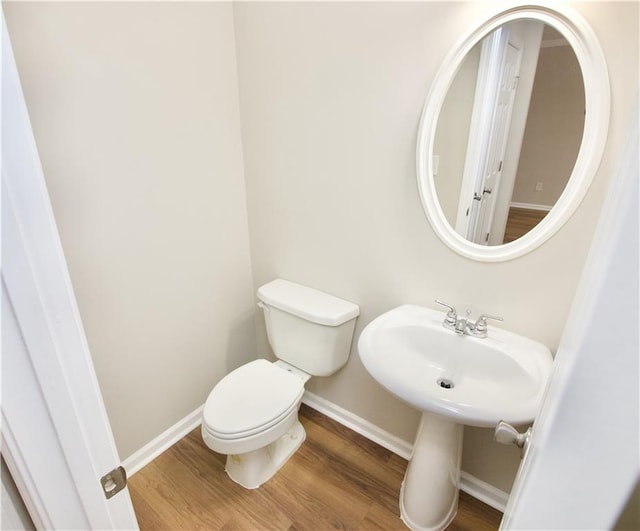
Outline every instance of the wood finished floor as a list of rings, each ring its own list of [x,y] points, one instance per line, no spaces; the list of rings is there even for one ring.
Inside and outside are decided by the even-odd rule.
[[[515,240],[529,232],[533,228],[549,213],[549,212],[522,208],[512,207],[509,210],[508,218],[503,241],[505,244]]]
[[[298,530],[320,531],[328,529],[379,530],[406,530],[399,517],[398,497],[407,462],[403,459],[312,409],[302,405],[300,419],[307,433],[307,440],[275,477],[256,490],[246,490],[230,480],[224,471],[226,457],[212,452],[203,444],[199,427],[129,479],[129,488],[141,530]],[[461,492],[458,514],[448,529],[454,531],[480,531],[498,529],[502,513]]]

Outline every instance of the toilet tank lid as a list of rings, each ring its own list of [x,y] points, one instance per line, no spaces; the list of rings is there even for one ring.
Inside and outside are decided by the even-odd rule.
[[[358,316],[359,312],[359,306],[353,303],[315,289],[281,279],[277,279],[259,287],[257,294],[259,300],[266,304],[315,323],[330,326],[338,326]]]

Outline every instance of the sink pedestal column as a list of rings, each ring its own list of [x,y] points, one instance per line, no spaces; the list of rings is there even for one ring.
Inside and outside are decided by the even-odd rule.
[[[400,495],[400,511],[403,522],[413,531],[440,531],[450,524],[456,514],[458,503],[458,492],[462,452],[463,430],[464,426],[446,418],[423,411],[420,425],[410,460],[407,468]]]

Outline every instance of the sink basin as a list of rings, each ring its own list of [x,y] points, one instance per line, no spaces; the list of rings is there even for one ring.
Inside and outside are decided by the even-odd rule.
[[[538,410],[552,366],[552,357],[548,348],[540,343],[507,331],[490,326],[488,337],[481,339],[466,335],[458,335],[442,326],[444,312],[411,305],[404,305],[383,314],[370,323],[361,334],[358,345],[360,357],[368,372],[386,389],[415,408],[450,418],[460,423],[481,427],[494,427],[501,419],[511,424],[524,424],[532,422]]]
[[[464,425],[494,427],[502,420],[515,425],[531,423],[537,414],[552,367],[552,357],[548,348],[540,343],[490,325],[487,338],[459,335],[443,326],[444,312],[411,305],[404,305],[383,314],[367,325],[360,336],[358,344],[359,355],[368,372],[387,390],[423,413],[400,494],[400,511],[403,522],[411,529],[417,531],[442,531],[452,522],[457,510]]]

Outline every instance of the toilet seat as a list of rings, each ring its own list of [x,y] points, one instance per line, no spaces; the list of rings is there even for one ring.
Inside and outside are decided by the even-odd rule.
[[[304,382],[299,378],[264,359],[259,359],[242,366],[225,376],[214,388],[207,399],[203,413],[203,429],[214,437],[224,440],[235,440],[251,436],[264,431],[277,424],[291,414],[292,410],[296,410],[304,392]]]

